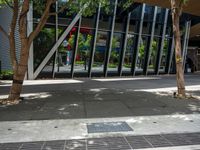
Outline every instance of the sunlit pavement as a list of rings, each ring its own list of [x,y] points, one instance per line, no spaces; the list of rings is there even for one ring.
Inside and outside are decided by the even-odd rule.
[[[166,150],[171,149],[175,150],[184,149],[200,149],[200,100],[188,99],[176,99],[172,97],[173,93],[176,89],[176,83],[175,76],[158,76],[154,77],[115,78],[84,79],[80,78],[71,80],[46,80],[26,81],[24,84],[23,95],[24,99],[19,105],[13,106],[0,106],[0,144],[0,149],[36,149],[92,149],[148,149],[155,149]],[[200,95],[200,79],[198,74],[186,76],[187,91],[198,99]],[[11,81],[0,81],[0,97],[6,97]],[[105,132],[98,129],[98,123],[107,124],[112,123],[107,130],[104,126]],[[126,123],[132,130],[128,131],[119,130],[122,123]],[[95,133],[89,132],[89,126],[97,123]]]

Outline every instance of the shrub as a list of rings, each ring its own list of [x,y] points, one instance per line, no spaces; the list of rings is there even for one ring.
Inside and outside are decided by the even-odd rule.
[[[0,79],[3,80],[12,80],[13,78],[13,71],[9,70],[4,70],[6,71],[2,71],[0,74]]]

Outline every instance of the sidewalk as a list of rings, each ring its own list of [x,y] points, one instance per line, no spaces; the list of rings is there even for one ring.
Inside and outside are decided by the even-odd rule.
[[[175,76],[160,76],[158,77],[148,77],[93,79],[57,80],[50,81],[46,80],[40,81],[29,81],[25,82],[23,92],[24,100],[18,105],[5,107],[0,105],[0,144],[0,149],[5,149],[5,147],[13,146],[13,149],[23,149],[30,142],[36,142],[36,146],[40,145],[38,149],[47,149],[44,145],[60,143],[61,147],[65,145],[65,149],[126,149],[137,149],[163,147],[163,150],[168,148],[179,149],[183,146],[182,149],[195,149],[200,148],[200,100],[188,99],[184,100],[174,99],[169,91],[173,92],[176,88]],[[188,90],[198,97],[200,96],[200,80],[199,75],[188,75],[186,78],[187,91]],[[0,97],[4,97],[9,89],[9,81],[0,81]],[[14,146],[6,143],[15,143]],[[143,140],[137,141],[137,137]],[[145,146],[144,142],[149,143]],[[122,147],[115,147],[118,146],[122,145]],[[162,141],[165,141],[163,145]]]

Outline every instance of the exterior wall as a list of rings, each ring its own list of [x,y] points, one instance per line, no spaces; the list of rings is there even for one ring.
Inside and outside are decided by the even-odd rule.
[[[7,38],[7,37],[4,36],[3,33],[0,32],[0,57],[2,70],[11,70],[11,66],[9,54],[9,42]],[[0,11],[0,24],[4,29],[5,30],[8,32],[9,28],[8,28],[10,23],[11,17],[11,11],[9,9],[5,8],[1,8]]]
[[[8,41],[7,37],[4,36],[3,33],[0,32],[0,58],[2,70],[12,70],[11,62],[10,60],[9,45],[9,41]],[[7,33],[9,30],[9,28],[12,17],[12,12],[10,8],[9,8],[4,7],[0,8],[0,24],[6,31]],[[20,46],[19,35],[17,31],[18,31],[18,25],[16,28],[15,38],[16,40],[16,47],[17,51],[16,52],[17,58],[19,58],[19,52]]]
[[[89,77],[96,76],[113,76],[134,75],[141,74],[145,75],[152,74],[164,74],[173,73],[174,64],[174,46],[172,30],[172,25],[170,11],[167,9],[161,8],[154,6],[150,6],[143,4],[137,6],[130,10],[125,12],[121,12],[121,8],[117,5],[115,0],[112,0],[112,3],[109,14],[106,14],[102,8],[97,10],[97,12],[93,16],[87,17],[82,16],[81,20],[74,26],[69,34],[65,38],[58,49],[58,54],[55,59],[52,54],[48,59],[49,60],[44,67],[39,65],[52,47],[49,43],[56,43],[56,31],[59,30],[64,31],[73,19],[73,17],[64,15],[65,13],[57,15],[58,19],[50,18],[45,27],[34,43],[34,68],[38,73],[38,68],[42,69],[39,75],[41,77],[48,75],[48,77],[60,77],[89,76]],[[187,34],[183,34],[182,39],[183,49],[186,49],[187,45]],[[186,21],[182,21],[181,27],[186,27]],[[37,15],[34,15],[34,23],[37,24]],[[56,22],[58,27],[56,30]],[[44,35],[49,38],[44,38]]]
[[[58,49],[58,55],[52,55],[47,59],[49,60],[45,67],[41,67],[40,76],[41,78],[45,74],[51,74],[47,77],[59,77],[61,73],[66,77],[80,76],[84,75],[89,77],[98,75],[103,76],[109,76],[114,75],[119,76],[123,75],[152,74],[170,73],[173,69],[174,47],[171,23],[170,10],[143,4],[129,11],[124,14],[120,14],[120,10],[117,5],[113,3],[110,10],[113,11],[109,15],[105,14],[103,10],[99,8],[94,16],[86,17],[82,16],[82,18],[72,29]],[[29,69],[33,67],[35,72],[40,64],[49,52],[49,51],[56,42],[56,35],[61,36],[63,31],[66,29],[73,20],[72,16],[66,16],[66,12],[55,17],[49,19],[46,25],[34,42],[34,48],[31,57],[35,57],[33,61],[29,62]],[[9,57],[9,47],[8,42],[4,36],[0,33],[0,37],[3,42],[0,46],[0,58],[2,62],[3,70],[11,69]],[[2,8],[0,11],[0,18],[6,18],[0,20],[0,24],[8,31],[9,23],[11,19],[11,11],[7,8]],[[20,45],[18,32],[16,32],[17,56],[20,48]],[[37,25],[38,16],[33,13],[33,23]],[[32,23],[32,18],[27,20]],[[30,73],[30,75],[34,75],[34,73]],[[28,77],[32,79],[36,77]],[[55,74],[51,75],[53,71]],[[185,22],[181,25],[184,26]],[[90,41],[87,40],[91,37]],[[7,49],[4,52],[3,49]]]

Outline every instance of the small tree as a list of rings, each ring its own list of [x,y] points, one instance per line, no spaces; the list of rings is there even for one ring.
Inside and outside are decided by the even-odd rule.
[[[183,68],[183,63],[181,49],[181,42],[180,25],[180,17],[182,13],[182,11],[184,4],[189,0],[171,0],[172,19],[173,23],[173,29],[175,44],[175,49],[176,67],[176,76],[177,80],[178,96],[184,97],[186,96],[185,89],[184,73]]]
[[[78,12],[82,7],[83,9],[83,5],[87,5],[87,6],[83,12],[84,15],[90,14],[94,13],[100,2],[102,7],[107,6],[108,4],[108,0],[76,0],[62,1],[63,3],[58,12],[50,12],[50,8],[51,6],[56,4],[59,0],[43,0],[45,1],[37,0],[4,0],[0,0],[0,4],[9,6],[12,10],[13,11],[12,16],[11,23],[9,29],[9,33],[7,33],[0,25],[0,31],[9,39],[10,51],[10,55],[12,67],[14,72],[12,86],[11,86],[8,98],[9,99],[4,100],[5,104],[11,103],[9,104],[17,104],[19,101],[20,96],[22,89],[22,87],[27,69],[28,64],[28,60],[30,47],[34,39],[39,33],[45,25],[48,19],[51,15],[55,15],[60,12],[66,9],[67,8],[69,13],[70,12]],[[27,15],[29,11],[30,5],[32,3],[34,3],[41,15],[40,19],[37,25],[32,32],[28,35],[27,32]],[[21,47],[20,52],[20,56],[19,60],[17,59],[16,54],[16,41],[15,37],[16,27],[18,23],[19,29],[20,41]]]

